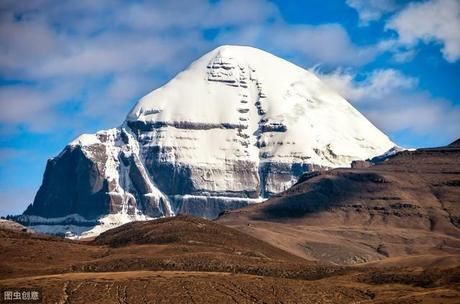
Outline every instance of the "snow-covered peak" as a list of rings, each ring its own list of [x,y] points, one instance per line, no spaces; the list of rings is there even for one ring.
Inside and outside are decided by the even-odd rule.
[[[240,91],[233,88],[248,85],[251,80],[258,82],[259,86],[265,86],[267,98],[282,100],[288,86],[298,80],[320,83],[319,79],[313,74],[295,65],[264,51],[252,47],[242,46],[230,46],[226,45],[217,48],[201,57],[190,65],[186,70],[180,73],[165,85],[143,97],[128,115],[128,120],[156,121],[160,120],[189,121],[196,121],[213,123],[230,122],[238,123],[237,115],[227,110],[233,107],[243,98],[255,100],[260,90],[249,90],[252,96],[243,96]]]
[[[55,158],[48,163],[43,183],[32,205],[25,213],[41,230],[50,228],[31,216],[59,217],[54,226],[61,223],[70,225],[65,217],[75,213],[91,219],[102,216],[95,228],[88,233],[98,233],[107,227],[112,227],[131,220],[163,217],[183,213],[212,218],[224,211],[242,207],[289,188],[305,172],[329,167],[349,166],[351,161],[368,159],[387,151],[395,145],[343,98],[324,84],[312,73],[282,59],[252,47],[236,46],[222,46],[204,55],[166,84],[143,97],[130,112],[122,126],[90,134],[84,134],[75,139]],[[77,235],[88,229],[80,226],[70,229]]]
[[[225,126],[242,129],[248,137],[246,143],[250,146],[260,146],[257,151],[250,148],[246,149],[249,154],[258,154],[263,153],[273,159],[308,159],[317,164],[327,166],[347,165],[351,159],[364,159],[383,153],[395,145],[386,136],[374,126],[342,97],[326,85],[312,73],[274,55],[252,47],[227,45],[216,48],[194,62],[165,85],[143,97],[127,116],[127,122],[140,122],[173,127],[189,126],[215,128]],[[211,139],[212,144],[217,142]]]

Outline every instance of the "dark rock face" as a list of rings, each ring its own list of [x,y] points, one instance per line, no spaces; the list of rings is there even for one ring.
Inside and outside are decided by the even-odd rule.
[[[130,121],[126,123],[129,127],[139,135],[143,132],[156,130],[164,127],[169,126],[179,129],[194,130],[200,130],[223,129],[236,129],[240,128],[244,129],[247,128],[247,125],[240,124],[222,123],[217,124],[207,123],[197,123],[182,121],[175,121],[171,122],[161,121],[150,122],[136,121]]]
[[[192,173],[190,167],[179,166],[181,167],[176,166],[172,163],[164,161],[161,161],[161,156],[169,152],[164,150],[172,149],[167,147],[152,146],[147,146],[144,151],[146,168],[147,167],[150,174],[157,185],[166,195],[183,194],[191,193],[195,191],[191,178]]]
[[[137,210],[151,217],[170,216],[172,214],[167,205],[167,198],[151,194],[158,190],[152,185],[142,162],[135,153],[128,154],[121,150],[109,151],[114,149],[110,136],[116,135],[114,140],[127,144],[128,136],[124,130],[118,130],[114,133],[99,134],[97,139],[101,142],[88,145],[68,145],[59,156],[49,160],[45,172],[42,185],[39,190],[32,205],[28,207],[24,214],[49,218],[64,217],[73,214],[77,214],[87,219],[95,219],[100,216],[115,213],[123,212],[134,216]],[[114,172],[106,172],[108,163],[115,163],[115,176],[111,177]],[[30,218],[22,217],[18,220],[30,224]],[[67,219],[62,221],[62,224],[69,224]]]
[[[460,138],[456,140],[450,144],[449,145],[448,147],[451,148],[460,148]]]
[[[286,164],[288,163],[270,162],[266,162],[261,165],[259,170],[259,174],[261,179],[261,196],[265,197],[269,197],[277,193],[287,190],[286,185],[295,183],[294,182],[305,173],[320,170],[321,168],[320,166],[312,164],[298,163]]]
[[[218,217],[218,215],[225,211],[237,209],[245,207],[249,205],[249,201],[245,199],[231,198],[217,197],[195,196],[177,196],[173,198],[176,208],[178,214],[184,214],[211,219]]]
[[[43,179],[43,183],[38,192],[32,205],[30,205],[24,213],[26,215],[36,215],[44,217],[60,217],[72,214],[79,214],[87,218],[94,218],[100,215],[110,213],[116,203],[109,198],[106,193],[109,191],[109,184],[102,176],[105,153],[103,146],[93,146],[94,155],[100,162],[96,162],[88,158],[82,151],[80,147],[68,147],[57,157],[48,161]]]
[[[148,182],[148,178],[145,174],[143,167],[139,159],[136,156],[132,155],[127,159],[127,170],[129,173],[129,178],[133,187],[129,192],[132,193],[138,198],[133,200],[139,202],[140,206],[138,206],[140,210],[152,217],[159,217],[165,215],[172,215],[167,212],[165,207],[163,198],[159,198],[153,197],[146,195],[152,192],[151,186]]]

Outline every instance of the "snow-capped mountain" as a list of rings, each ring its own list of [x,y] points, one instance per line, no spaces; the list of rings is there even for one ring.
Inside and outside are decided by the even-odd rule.
[[[264,51],[249,47],[237,46],[222,46],[204,55],[166,84],[143,97],[134,107],[120,127],[91,134],[82,135],[67,145],[58,156],[48,161],[42,184],[33,203],[25,212],[22,221],[34,225],[48,226],[51,218],[65,218],[70,230],[81,234],[83,229],[75,229],[70,226],[104,217],[106,227],[137,219],[145,219],[185,213],[213,218],[223,211],[237,208],[260,201],[291,186],[303,172],[325,168],[349,166],[351,161],[370,158],[383,153],[395,146],[386,135],[381,132],[343,98],[324,84],[312,73]],[[92,231],[101,231],[100,225]],[[57,230],[67,230],[65,225]]]

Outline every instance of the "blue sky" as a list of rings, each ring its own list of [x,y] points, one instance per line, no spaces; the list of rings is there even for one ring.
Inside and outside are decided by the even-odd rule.
[[[69,141],[80,134],[118,126],[139,97],[160,86],[205,52],[223,44],[251,45],[268,51],[313,71],[337,90],[400,146],[413,147],[444,145],[460,136],[460,0],[399,1],[395,0],[299,1],[232,0],[226,1],[90,1],[27,1],[5,0],[0,3],[0,215],[19,213],[31,202],[41,182],[47,159],[58,154]]]

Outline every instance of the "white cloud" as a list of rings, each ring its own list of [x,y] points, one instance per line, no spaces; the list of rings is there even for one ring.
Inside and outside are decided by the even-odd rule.
[[[96,90],[90,90],[86,98],[82,103],[82,111],[81,115],[88,118],[97,120],[111,127],[115,126],[123,121],[127,114],[130,105],[147,93],[154,89],[159,84],[157,79],[153,79],[147,75],[140,73],[116,73],[106,85]]]
[[[58,35],[51,30],[48,25],[38,20],[34,21],[15,22],[13,16],[7,15],[0,19],[0,71],[10,73],[22,69],[27,69],[39,60],[49,59],[59,46],[59,40]]]
[[[376,107],[369,107],[364,110],[367,116],[378,125],[388,132],[409,131],[413,134],[436,138],[441,142],[448,143],[459,137],[460,131],[460,126],[458,122],[460,119],[460,107],[453,104],[447,100],[434,98],[427,93],[414,93],[410,94],[396,94],[390,97],[391,99],[386,101],[382,100],[383,104]]]
[[[393,60],[398,63],[404,63],[413,60],[417,53],[418,52],[414,49],[403,49],[397,48],[391,51],[393,54]]]
[[[376,56],[379,51],[377,46],[363,47],[359,47],[353,44],[344,28],[340,25],[336,24],[325,24],[327,25],[311,26],[304,25],[294,26],[285,26],[277,27],[267,33],[276,48],[292,51],[301,54],[314,63],[318,63],[354,65],[361,65],[370,61]]]
[[[272,24],[261,26],[250,26],[235,30],[226,31],[220,34],[216,40],[221,44],[243,44],[252,45],[274,53],[286,58],[297,59],[305,65],[311,65],[320,64],[330,66],[338,66],[342,65],[351,66],[361,66],[371,61],[379,54],[388,49],[391,45],[384,42],[373,45],[361,46],[354,44],[345,29],[340,24],[306,25],[290,25],[283,22],[276,22]]]
[[[432,97],[430,94],[419,89],[417,79],[413,78],[393,69],[383,69],[372,72],[358,82],[357,75],[349,71],[337,70],[326,75],[317,70],[314,71],[322,80],[351,102],[378,127],[388,134],[392,132],[406,131],[419,136],[430,136],[447,143],[457,138],[460,133],[460,107],[447,100]]]
[[[420,42],[428,43],[433,42],[442,44],[441,52],[446,60],[450,62],[456,62],[460,56],[460,1],[456,0],[432,0],[424,2],[409,4],[406,8],[399,12],[387,22],[386,28],[391,29],[397,32],[399,37],[398,43],[409,48],[416,46]]]
[[[358,13],[361,25],[368,25],[369,22],[378,20],[386,13],[395,11],[398,7],[395,0],[347,0],[346,2],[348,6],[349,6],[356,10]]]
[[[172,28],[179,29],[214,28],[224,26],[246,25],[259,24],[266,20],[279,18],[278,11],[275,5],[265,0],[255,0],[251,1],[241,0],[228,0],[226,1],[217,1],[213,3],[209,1],[173,1],[143,2],[128,6],[120,18],[118,22],[126,27],[139,29],[156,30],[164,30]]]
[[[364,80],[357,82],[355,79],[357,75],[349,71],[339,69],[327,74],[323,74],[317,70],[313,70],[323,81],[344,97],[355,102],[365,102],[373,99],[377,96],[379,98],[385,98],[392,94],[396,91],[400,91],[414,88],[417,84],[417,79],[403,74],[397,70],[393,69],[383,69],[375,70],[364,78]]]
[[[177,63],[182,63],[180,59],[182,54],[196,48],[203,48],[204,43],[196,32],[190,32],[186,35],[176,37],[172,39],[164,38],[154,35],[145,35],[138,33],[133,33],[129,35],[124,35],[120,33],[115,34],[111,33],[102,35],[91,40],[80,41],[80,46],[73,42],[73,48],[48,60],[29,72],[33,77],[42,78],[71,75],[90,75],[111,73],[142,72],[146,70],[162,67],[170,68],[173,70],[177,68]]]
[[[10,76],[23,77],[34,80],[71,75],[89,75],[118,72],[136,71],[171,66],[171,70],[177,69],[177,65],[184,64],[184,54],[188,54],[189,60],[210,47],[200,31],[208,28],[248,26],[279,18],[276,6],[265,0],[244,1],[238,0],[211,2],[203,0],[197,1],[166,1],[146,2],[100,1],[96,4],[92,1],[79,1],[75,3],[48,1],[44,0],[31,2],[2,1],[0,8],[0,71]]]
[[[63,127],[70,121],[65,119],[60,119],[59,108],[70,96],[76,95],[80,88],[80,84],[76,82],[71,82],[61,81],[58,85],[42,86],[22,84],[18,85],[10,85],[0,87],[0,122],[4,125],[0,129],[0,133],[11,132],[14,126],[21,126],[35,132],[44,132],[48,131],[58,123]]]

